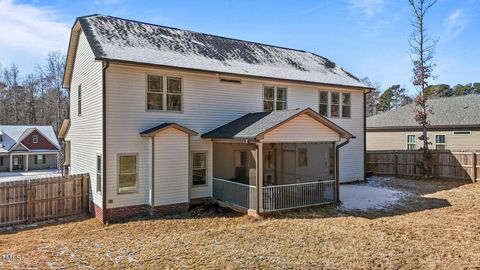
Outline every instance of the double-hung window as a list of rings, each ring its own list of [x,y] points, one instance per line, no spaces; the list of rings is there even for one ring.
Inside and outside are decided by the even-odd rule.
[[[320,91],[319,94],[319,113],[324,116],[327,117],[328,117],[328,112],[329,96],[329,92],[327,91]]]
[[[436,150],[445,150],[446,148],[446,139],[445,135],[435,135],[435,142]]]
[[[407,135],[407,149],[410,150],[416,150],[416,135]]]
[[[147,75],[147,110],[152,111],[182,111],[182,82],[181,78],[167,76]]]
[[[331,96],[330,113],[330,117],[340,117],[340,93],[338,92],[331,92]]]
[[[119,169],[118,178],[118,193],[132,193],[137,191],[137,180],[138,182],[137,175],[137,155],[124,154],[119,156],[118,171]]]
[[[263,91],[264,107],[264,111],[267,112],[277,110],[286,110],[287,108],[287,88],[283,87],[265,86],[264,87]]]
[[[349,93],[343,93],[341,94],[342,98],[342,118],[350,118],[351,116],[351,94]]]
[[[96,160],[97,165],[96,176],[96,190],[97,192],[101,192],[102,190],[102,157],[101,155],[97,155],[97,160]]]
[[[39,140],[38,135],[33,135],[32,138],[32,142],[35,144],[39,142]]]
[[[192,183],[194,186],[199,185],[206,185],[207,183],[206,170],[207,172],[206,163],[206,159],[207,157],[206,152],[194,152],[192,156],[193,161],[192,172]]]

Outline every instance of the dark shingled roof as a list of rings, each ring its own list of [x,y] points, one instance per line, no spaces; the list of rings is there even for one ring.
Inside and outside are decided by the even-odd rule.
[[[205,34],[107,16],[101,15],[93,15],[77,18],[97,59],[113,60],[136,63],[140,63],[232,74],[244,75],[300,81],[368,88],[364,83],[328,59],[309,52]]]
[[[157,132],[161,132],[160,131],[171,127],[193,135],[195,135],[199,134],[192,130],[180,125],[176,123],[163,123],[159,125],[146,130],[141,132],[140,133],[141,136],[145,136],[146,137],[155,135]]]
[[[326,124],[336,132],[338,133],[343,137],[355,138],[349,133],[312,110],[308,109],[303,110],[297,109],[295,110],[288,110],[267,112],[249,113],[237,119],[217,128],[202,135],[202,138],[227,139],[254,139],[258,136],[287,121],[292,118],[303,113],[308,113],[313,114],[321,119]]]
[[[429,119],[432,127],[439,126],[448,126],[452,127],[457,126],[480,126],[480,95],[475,94],[461,96],[444,98],[430,99],[427,104],[432,110],[434,114],[429,116]],[[405,106],[386,112],[375,115],[367,118],[367,128],[386,128],[419,127],[418,123],[414,119],[415,111],[414,113],[415,104],[410,104]]]

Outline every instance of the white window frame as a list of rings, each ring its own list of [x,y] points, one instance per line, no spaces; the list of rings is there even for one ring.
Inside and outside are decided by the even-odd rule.
[[[35,145],[36,144],[39,142],[39,138],[38,135],[33,135],[32,137],[32,141]]]
[[[409,150],[416,150],[417,148],[417,136],[414,134],[407,134],[406,137],[406,149]],[[409,139],[408,141],[409,136],[414,136],[415,140],[415,142],[413,143],[409,143]],[[415,146],[414,149],[409,149],[409,145],[413,145]]]
[[[330,113],[330,91],[326,90],[319,90],[318,99],[319,97],[318,108],[318,112],[320,113],[320,106],[322,105],[326,105],[327,109],[326,110],[326,115],[321,114],[321,115],[325,117],[329,117]],[[320,97],[322,93],[326,93],[327,95],[327,102],[325,103],[323,102],[322,104]]]
[[[175,113],[183,113],[184,109],[184,81],[183,76],[176,75],[172,74],[162,74],[146,73],[145,82],[145,108],[146,112],[152,112]],[[159,110],[155,109],[148,109],[148,103],[149,83],[149,76],[162,77],[162,93],[161,91],[162,99],[162,109]],[[180,110],[167,110],[167,99],[168,95],[180,95],[181,106]],[[168,94],[168,78],[180,79],[180,88],[181,94]],[[161,94],[156,92],[152,93]]]
[[[102,186],[103,182],[103,158],[101,154],[97,154],[96,157],[96,191],[97,193],[101,193],[103,188]],[[100,157],[100,163],[99,165],[98,160]],[[100,169],[99,167],[100,164]],[[137,170],[138,172],[138,169]]]
[[[192,172],[191,186],[193,187],[197,187],[208,186],[208,151],[192,151],[191,153],[192,161],[191,174]],[[194,184],[193,181],[193,171],[196,170],[205,170],[205,183],[203,184]],[[205,167],[203,168],[195,168],[194,165],[194,155],[196,154],[204,154],[205,156]]]
[[[469,136],[471,135],[471,131],[467,130],[460,130],[456,131],[453,131],[453,135],[460,136]],[[455,132],[464,132],[464,134],[460,134]]]
[[[437,151],[437,145],[442,145],[444,146],[444,150],[448,149],[447,148],[447,147],[446,138],[447,140],[446,134],[435,134],[435,148]],[[443,136],[444,138],[444,143],[437,143],[437,136]]]
[[[129,194],[138,193],[139,191],[139,154],[137,153],[121,153],[117,155],[117,194],[121,195],[125,194]],[[120,174],[121,176],[120,169],[120,158],[126,156],[135,156],[136,158],[136,177],[135,190],[130,192],[120,192],[119,188]]]
[[[82,86],[80,83],[77,88],[77,115],[80,116],[82,115]]]
[[[352,94],[349,92],[340,92],[340,117],[343,118],[350,119],[352,116]],[[344,106],[348,106],[350,111],[350,116],[344,116],[343,113],[344,104],[343,103],[343,95],[349,95],[349,104]]]
[[[341,104],[342,106],[341,97],[341,91],[329,91],[329,117],[334,118],[341,118],[341,111],[342,109]],[[338,104],[333,104],[332,99],[332,97],[334,93],[338,93],[339,97],[338,102]],[[338,106],[338,116],[332,116],[332,106],[334,105]]]
[[[264,103],[265,101],[265,88],[268,87],[273,87],[274,89],[274,99],[272,100],[267,100],[269,101],[273,101],[273,111],[277,111],[277,102],[285,102],[285,109],[282,110],[288,110],[288,87],[279,85],[277,86],[265,84],[262,88],[262,103],[263,111],[266,112],[265,109]],[[286,89],[285,90],[285,101],[279,101],[278,98],[278,88]]]

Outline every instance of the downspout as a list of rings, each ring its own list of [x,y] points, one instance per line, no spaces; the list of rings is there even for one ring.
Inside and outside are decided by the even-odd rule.
[[[367,116],[366,103],[366,95],[370,93],[373,90],[369,89],[365,92],[364,91],[363,100],[363,136],[364,158],[363,156],[364,161],[363,180],[366,181],[367,165],[367,158],[366,139],[366,120]]]
[[[107,155],[106,146],[106,141],[107,143],[106,136],[106,71],[109,66],[109,61],[103,61],[102,76],[102,133],[103,137],[102,158],[102,171],[103,175],[102,180],[102,223],[106,224],[107,220],[107,202],[106,181],[107,177],[106,162],[106,153]]]
[[[339,152],[340,148],[346,145],[350,142],[350,138],[348,138],[348,139],[340,144],[337,145],[335,151],[335,175],[336,193],[336,201],[339,202],[340,202],[339,189],[339,182],[340,184],[339,177]]]

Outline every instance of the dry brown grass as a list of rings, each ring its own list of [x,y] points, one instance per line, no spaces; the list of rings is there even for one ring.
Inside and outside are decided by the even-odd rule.
[[[275,217],[258,220],[233,214],[222,217],[213,211],[203,213],[191,212],[187,215],[168,219],[145,219],[104,226],[92,218],[64,224],[52,225],[0,235],[0,254],[15,254],[20,256],[19,261],[3,263],[3,267],[10,268],[18,267],[55,268],[154,268],[163,269],[167,268],[248,269],[254,268],[321,269],[445,269],[480,268],[480,184],[462,184],[439,181],[420,182],[413,180],[396,180],[379,184],[394,188],[414,192],[401,205],[384,211],[373,211],[366,213],[340,213],[335,206],[311,208],[306,210],[289,212]]]

